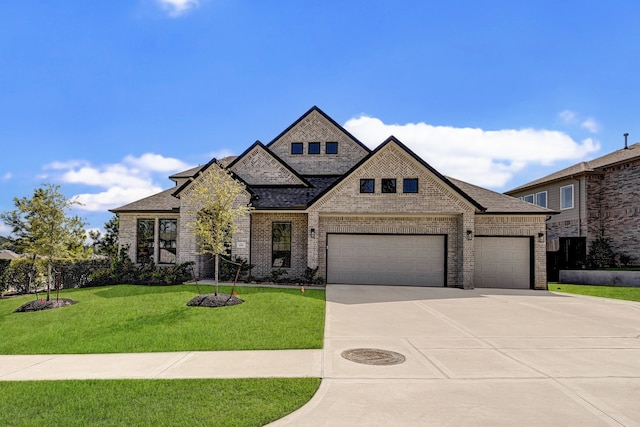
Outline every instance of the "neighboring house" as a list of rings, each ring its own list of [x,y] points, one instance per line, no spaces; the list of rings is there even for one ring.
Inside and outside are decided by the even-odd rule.
[[[528,202],[560,212],[547,222],[547,240],[549,268],[549,280],[557,280],[556,274],[559,269],[569,269],[582,268],[585,264],[586,257],[590,243],[599,236],[609,238],[613,249],[616,253],[634,256],[637,263],[640,252],[640,142],[590,161],[580,163],[506,192],[506,194],[523,199]]]
[[[254,208],[249,215],[238,220],[239,232],[233,236],[232,255],[245,258],[253,265],[252,276],[265,278],[272,270],[285,269],[289,279],[302,276],[306,267],[319,267],[319,273],[328,283],[409,285],[420,286],[533,288],[546,289],[545,221],[552,211],[442,175],[395,138],[391,136],[372,151],[319,109],[314,106],[267,145],[257,142],[236,158],[227,158],[220,162],[248,187],[240,203],[250,203]],[[189,186],[213,165],[215,161],[172,176],[175,187],[113,210],[119,217],[121,245],[129,245],[131,258],[138,262],[151,260],[160,265],[195,261],[199,278],[212,273],[204,256],[198,255],[196,240],[186,226],[192,219],[187,213]]]

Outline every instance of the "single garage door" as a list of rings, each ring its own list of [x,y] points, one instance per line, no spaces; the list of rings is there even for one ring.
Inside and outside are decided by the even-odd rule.
[[[532,264],[531,253],[531,241],[529,237],[475,237],[475,287],[509,288],[518,289],[529,289],[531,285],[531,268]]]
[[[445,236],[404,235],[329,234],[327,244],[327,279],[329,283],[419,286],[445,286],[445,264],[446,242]]]

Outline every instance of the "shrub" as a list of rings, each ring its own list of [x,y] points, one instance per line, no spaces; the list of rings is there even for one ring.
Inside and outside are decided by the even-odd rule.
[[[236,257],[234,261],[230,262],[224,258],[221,257],[220,268],[220,280],[227,281],[233,281],[236,276],[238,268],[238,264],[241,264],[240,275],[239,273],[238,280],[248,281],[250,277],[251,270],[254,266],[253,264],[249,264],[247,259],[240,257]]]
[[[589,268],[606,268],[615,266],[615,254],[611,247],[610,240],[602,236],[601,236],[592,241],[590,246],[586,261]]]

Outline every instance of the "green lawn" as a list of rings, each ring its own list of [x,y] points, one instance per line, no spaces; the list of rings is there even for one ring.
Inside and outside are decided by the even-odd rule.
[[[640,287],[626,287],[604,286],[577,285],[569,284],[548,283],[548,290],[550,291],[561,292],[609,298],[636,301],[640,301]]]
[[[262,426],[286,415],[306,403],[313,396],[321,381],[315,378],[281,379],[266,378],[262,379],[143,380],[42,381],[20,382],[2,382],[0,388],[0,425],[9,426],[213,426]]]
[[[237,293],[246,302],[236,306],[217,308],[189,307],[185,304],[198,293],[194,285],[163,286],[154,287],[144,286],[119,285],[115,286],[65,290],[59,296],[74,299],[77,304],[61,308],[25,313],[13,313],[15,309],[35,297],[25,296],[0,300],[0,329],[2,336],[0,343],[0,354],[50,354],[150,352],[218,350],[310,349],[322,347],[325,303],[323,290],[310,290],[266,288],[240,287]],[[200,285],[204,292],[210,292],[213,288]],[[220,292],[230,293],[230,288],[221,287]]]

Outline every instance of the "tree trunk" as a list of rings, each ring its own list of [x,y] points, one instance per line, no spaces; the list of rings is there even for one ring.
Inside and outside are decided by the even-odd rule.
[[[47,282],[47,296],[46,300],[49,301],[50,301],[51,280],[52,276],[52,263],[50,259],[48,262]]]
[[[215,295],[218,295],[219,272],[219,255],[217,254],[215,254],[215,273],[214,271],[215,279],[214,281],[215,285]]]

